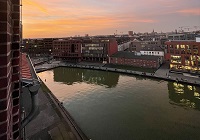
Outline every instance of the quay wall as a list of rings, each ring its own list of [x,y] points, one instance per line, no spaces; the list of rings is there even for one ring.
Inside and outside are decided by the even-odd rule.
[[[192,80],[182,79],[182,81],[179,77],[179,79],[175,77],[160,76],[156,75],[153,73],[144,72],[129,70],[114,68],[98,66],[81,65],[75,64],[58,64],[56,65],[51,65],[50,67],[43,69],[36,69],[36,71],[37,73],[45,71],[59,67],[67,67],[78,68],[89,69],[96,70],[107,71],[120,73],[124,74],[131,75],[141,76],[154,79],[158,79],[168,81],[173,81],[179,83],[188,84],[198,86],[200,86],[200,82],[199,82]]]

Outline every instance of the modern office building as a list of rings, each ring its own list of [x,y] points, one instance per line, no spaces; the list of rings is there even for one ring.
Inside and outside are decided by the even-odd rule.
[[[196,73],[200,73],[200,42],[196,41],[186,40],[182,40],[177,41],[167,41],[166,43],[167,49],[167,53],[165,57],[166,59],[170,61],[170,69],[176,71],[189,72]]]
[[[195,40],[195,38],[196,34],[191,32],[186,32],[182,33],[172,33],[167,35],[169,40]]]
[[[103,38],[104,39],[98,38],[94,38],[96,39],[84,40],[83,39],[82,52],[82,59],[83,61],[87,61],[104,62],[108,62],[108,57],[117,52],[117,43],[116,39],[107,38],[109,39]]]

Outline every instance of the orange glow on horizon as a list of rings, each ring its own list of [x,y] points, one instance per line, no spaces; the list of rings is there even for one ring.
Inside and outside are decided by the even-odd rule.
[[[194,16],[195,21],[197,18],[195,17],[200,15],[200,9],[198,8],[188,9],[180,6],[177,11],[177,3],[181,1],[177,0],[173,0],[174,4],[170,1],[152,0],[147,1],[143,0],[139,1],[125,0],[125,2],[122,0],[109,0],[95,1],[92,3],[87,0],[83,1],[79,0],[76,1],[72,0],[50,0],[46,1],[32,0],[23,0],[23,9],[22,13],[23,23],[23,37],[26,38],[58,37],[64,37],[77,35],[81,35],[90,34],[88,35],[113,34],[117,30],[125,33],[130,30],[139,31],[141,30],[145,32],[148,30],[151,31],[157,27],[159,27],[163,32],[162,28],[168,26],[171,31],[172,25],[168,24],[163,24],[167,19],[163,16],[170,15],[176,15],[177,17],[186,18],[185,15],[189,15]],[[175,17],[167,16],[174,18],[168,21],[175,21]],[[156,4],[161,10],[155,8]],[[192,27],[199,24],[193,23]],[[173,23],[175,27],[179,23]],[[175,7],[175,9],[169,9]],[[150,7],[155,6],[152,8]]]

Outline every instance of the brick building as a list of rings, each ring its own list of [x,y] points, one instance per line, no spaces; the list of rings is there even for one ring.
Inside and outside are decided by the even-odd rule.
[[[166,59],[170,61],[170,69],[172,70],[186,72],[195,72],[200,73],[200,42],[194,41],[185,40],[181,41],[180,40],[178,41],[167,41],[166,44],[167,49],[167,53],[165,56]]]
[[[109,63],[111,64],[126,65],[138,67],[153,68],[158,68],[160,66],[160,62],[159,61],[160,57],[158,56],[139,55],[135,55],[135,53],[122,51],[120,52],[118,52],[112,55],[109,59]]]
[[[105,39],[95,38],[97,39],[83,40],[82,51],[82,60],[85,61],[95,61],[104,62],[108,62],[108,57],[117,52],[117,43],[116,39],[109,39],[103,38]]]
[[[156,46],[146,46],[142,48],[140,52],[141,55],[146,55],[159,56],[160,58],[159,62],[160,60],[160,64],[162,64],[164,61],[164,55],[165,57],[164,49],[160,48],[162,47]]]
[[[139,38],[137,39],[135,39],[132,41],[131,42],[129,50],[132,52],[139,52],[143,49],[141,48],[148,47],[160,47],[164,46],[161,44],[161,40],[142,40]]]
[[[69,39],[68,40],[64,39],[60,39],[58,40],[54,40],[53,43],[53,57],[57,59],[60,59],[68,61],[73,61],[77,62],[81,61],[81,49],[82,45],[81,40],[77,40]]]
[[[18,0],[1,0],[0,3],[0,140],[20,139],[20,107],[19,103],[20,91],[20,69],[19,65],[20,59],[20,1]]]
[[[167,35],[169,40],[195,40],[195,38],[196,34],[191,32],[187,33],[189,32],[186,32],[182,33],[172,33]]]
[[[53,45],[53,41],[56,39],[52,38],[43,38],[39,39],[24,39],[23,42],[22,51],[27,53],[28,54],[32,57],[39,56],[48,56],[52,55]]]
[[[1,18],[0,25],[0,140],[18,140],[23,139],[22,133],[23,128],[32,120],[37,110],[37,106],[38,100],[36,95],[39,88],[40,87],[39,80],[34,70],[31,62],[29,57],[25,54],[20,54],[20,47],[22,35],[22,29],[20,29],[22,26],[20,20],[20,6],[21,4],[19,0],[2,0],[0,3],[0,20]],[[22,90],[27,87],[22,87],[23,84],[28,85],[28,89],[31,94],[32,101],[30,103],[32,106],[30,110],[29,114],[23,118],[21,118],[22,107],[21,100],[22,95],[27,93]]]

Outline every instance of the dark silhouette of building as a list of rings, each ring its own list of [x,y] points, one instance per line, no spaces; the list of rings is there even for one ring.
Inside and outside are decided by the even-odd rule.
[[[24,39],[23,42],[22,47],[22,51],[28,53],[30,57],[31,56],[32,57],[40,56],[44,57],[42,56],[50,56],[52,55],[53,47],[53,41],[56,39],[52,38],[43,38],[39,39]]]

